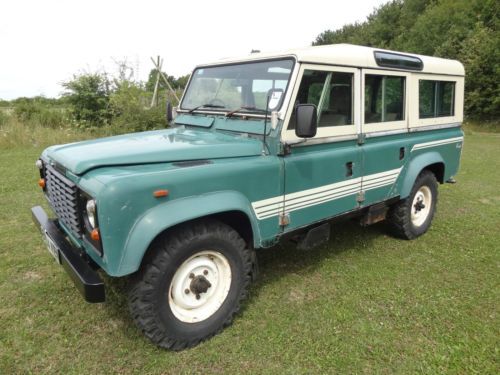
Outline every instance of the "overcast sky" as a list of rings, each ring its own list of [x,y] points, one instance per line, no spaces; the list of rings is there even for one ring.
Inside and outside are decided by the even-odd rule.
[[[353,0],[349,1],[319,0],[298,1],[248,0],[163,1],[147,0],[134,1],[88,0],[2,0],[0,15],[0,99],[10,99],[22,96],[44,95],[48,97],[58,96],[62,91],[61,83],[79,72],[105,70],[113,74],[117,69],[113,59],[120,60],[126,59],[138,72],[137,77],[144,80],[152,67],[150,56],[161,55],[165,60],[163,68],[169,75],[179,76],[189,73],[195,65],[226,57],[248,54],[253,48],[265,51],[307,46],[324,30],[338,28],[345,24],[364,20],[373,10],[388,0]]]

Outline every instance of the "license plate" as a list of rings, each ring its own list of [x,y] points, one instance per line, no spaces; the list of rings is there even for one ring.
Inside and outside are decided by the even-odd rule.
[[[49,253],[53,256],[56,261],[56,262],[60,264],[59,250],[55,243],[54,242],[50,237],[46,231],[42,230],[44,242],[45,242]]]

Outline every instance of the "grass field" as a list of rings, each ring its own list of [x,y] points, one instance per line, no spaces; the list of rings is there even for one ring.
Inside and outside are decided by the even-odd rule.
[[[335,225],[329,244],[308,252],[302,252],[284,245],[259,253],[261,275],[241,313],[232,326],[219,335],[195,348],[177,353],[159,350],[143,338],[128,316],[123,282],[107,279],[109,301],[101,305],[86,304],[62,269],[49,256],[31,219],[30,207],[45,201],[36,184],[38,174],[33,164],[43,148],[41,144],[4,147],[0,152],[0,374],[23,373],[202,373],[271,373],[408,374],[417,373],[500,374],[500,134],[484,134],[469,132],[466,137],[462,165],[457,185],[441,185],[438,209],[433,226],[425,236],[410,242],[389,237],[381,224],[364,229],[351,222]]]

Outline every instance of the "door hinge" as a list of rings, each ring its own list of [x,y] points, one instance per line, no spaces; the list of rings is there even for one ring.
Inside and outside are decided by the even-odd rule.
[[[356,200],[359,203],[361,203],[365,201],[365,193],[364,191],[360,191],[357,195]]]
[[[365,143],[365,141],[366,135],[363,133],[359,133],[357,137],[357,141],[358,145],[361,145]]]
[[[290,217],[288,213],[284,213],[279,215],[279,225],[282,227],[288,226],[290,223]]]
[[[279,148],[278,155],[281,156],[286,156],[290,154],[291,154],[291,147],[289,144],[285,143],[281,143],[279,144]]]

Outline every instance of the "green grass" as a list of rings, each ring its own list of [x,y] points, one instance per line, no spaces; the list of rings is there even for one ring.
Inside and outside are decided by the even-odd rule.
[[[62,269],[49,256],[31,219],[30,207],[45,201],[36,185],[37,175],[34,163],[43,145],[12,146],[0,149],[0,374],[23,373],[279,373],[402,374],[419,373],[499,374],[500,302],[500,134],[469,133],[466,137],[462,165],[457,185],[441,185],[438,211],[432,228],[425,236],[413,241],[398,240],[387,235],[382,224],[363,229],[352,222],[335,225],[329,244],[308,252],[302,252],[285,245],[259,252],[261,275],[241,313],[232,325],[221,334],[193,349],[177,353],[157,349],[142,337],[128,316],[123,282],[107,279],[109,301],[101,305],[86,304]]]

